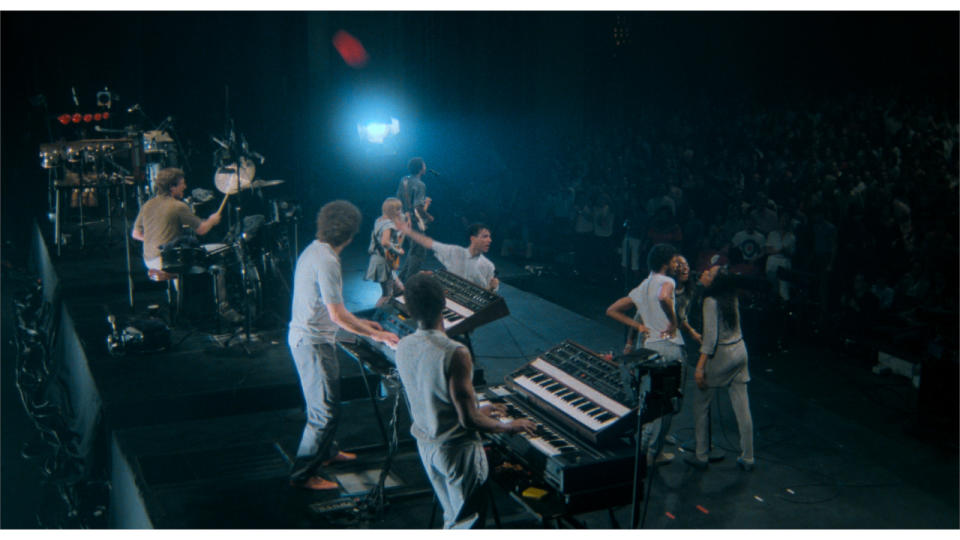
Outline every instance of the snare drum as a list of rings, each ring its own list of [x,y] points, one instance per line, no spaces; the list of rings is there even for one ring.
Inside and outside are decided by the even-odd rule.
[[[193,247],[175,246],[164,249],[161,254],[162,264],[163,271],[174,274],[193,273],[204,273],[207,269],[207,251],[201,247]]]

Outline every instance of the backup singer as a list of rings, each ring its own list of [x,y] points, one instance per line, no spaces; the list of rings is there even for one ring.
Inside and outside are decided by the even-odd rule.
[[[291,486],[317,490],[337,489],[338,485],[323,474],[322,468],[333,463],[355,459],[355,454],[338,451],[334,439],[339,419],[340,387],[339,363],[336,352],[335,335],[338,328],[388,344],[397,344],[398,338],[394,333],[384,331],[378,323],[358,318],[344,308],[340,254],[357,233],[361,219],[360,211],[350,202],[338,200],[325,204],[318,213],[316,238],[300,255],[296,265],[288,342],[298,373],[306,406],[307,418],[290,476]]]
[[[747,349],[743,340],[740,324],[737,277],[726,273],[713,271],[713,279],[709,280],[703,303],[703,338],[695,374],[698,390],[694,400],[693,412],[695,424],[696,456],[692,458],[685,454],[685,461],[696,468],[707,468],[709,445],[707,424],[710,405],[717,388],[727,387],[730,400],[738,426],[741,452],[736,462],[738,467],[749,472],[754,468],[752,419],[746,385],[750,380]]]
[[[186,188],[184,173],[180,168],[165,168],[159,171],[156,181],[158,194],[142,205],[135,222],[131,234],[134,239],[143,242],[143,255],[145,266],[150,269],[161,270],[162,264],[160,247],[174,241],[182,235],[184,226],[192,229],[199,235],[204,235],[220,222],[222,216],[218,213],[214,213],[204,220],[195,215],[188,205],[182,201]]]
[[[670,263],[676,252],[675,248],[668,244],[658,244],[652,247],[648,256],[648,266],[651,270],[649,276],[626,296],[621,298],[609,307],[606,312],[608,316],[644,335],[643,347],[658,352],[662,362],[682,362],[684,353],[683,339],[678,330],[678,321],[675,309],[675,281],[667,273]],[[664,436],[669,430],[673,415],[668,414],[644,425],[642,432],[641,446],[647,453],[647,464],[660,463],[669,463],[675,457],[667,452],[657,458],[663,443]],[[631,318],[626,314],[632,307],[636,308],[636,318]]]
[[[391,299],[402,287],[396,274],[396,263],[404,252],[401,246],[403,236],[394,224],[393,220],[402,220],[401,207],[401,200],[392,197],[386,199],[382,205],[382,215],[378,217],[374,225],[368,249],[370,259],[364,279],[368,281],[375,281],[379,283],[381,288],[381,296],[375,307],[379,307]]]
[[[443,510],[444,528],[467,528],[482,527],[486,500],[482,487],[488,477],[488,465],[478,432],[535,433],[535,424],[527,418],[504,422],[494,417],[504,412],[501,407],[490,405],[479,407],[472,383],[473,368],[471,355],[465,347],[444,335],[442,313],[445,303],[442,287],[431,275],[422,272],[413,276],[405,283],[405,304],[420,325],[416,332],[403,338],[397,347],[396,364],[409,402],[412,419],[411,434],[416,438],[421,461]]]
[[[492,239],[489,227],[481,223],[475,223],[469,227],[468,232],[469,244],[467,248],[438,242],[427,236],[412,230],[409,222],[395,221],[397,228],[414,242],[432,251],[446,270],[463,278],[480,287],[495,292],[499,290],[499,280],[496,276],[494,264],[482,254],[489,251]]]

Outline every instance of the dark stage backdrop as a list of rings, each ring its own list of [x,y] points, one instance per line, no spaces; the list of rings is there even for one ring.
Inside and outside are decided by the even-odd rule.
[[[5,12],[2,16],[2,203],[4,235],[45,210],[45,172],[38,166],[37,145],[50,140],[79,138],[80,134],[58,125],[51,117],[75,109],[70,96],[75,87],[82,111],[94,110],[95,93],[107,85],[116,95],[114,127],[122,127],[134,119],[121,111],[138,103],[155,124],[172,115],[189,158],[191,187],[212,187],[212,135],[221,136],[228,116],[268,162],[258,169],[258,177],[286,179],[282,195],[300,200],[308,217],[324,201],[337,196],[356,200],[370,217],[393,190],[409,156],[421,155],[445,177],[435,181],[440,194],[466,181],[483,182],[509,175],[521,181],[543,173],[538,151],[597,124],[629,121],[629,112],[639,107],[678,107],[689,97],[705,93],[737,99],[772,101],[809,92],[841,94],[866,88],[896,89],[956,104],[958,73],[957,13],[362,13],[340,12],[45,13]],[[359,146],[354,126],[360,111],[372,103],[402,120],[402,135],[393,152],[385,155]],[[343,28],[363,42],[371,61],[361,70],[346,66],[330,43],[333,33]],[[36,103],[44,95],[47,111]]]

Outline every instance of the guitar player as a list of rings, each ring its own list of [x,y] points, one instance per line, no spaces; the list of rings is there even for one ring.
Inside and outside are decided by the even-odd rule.
[[[381,287],[381,295],[375,306],[380,307],[403,289],[396,272],[402,255],[404,251],[401,247],[404,235],[395,227],[394,220],[407,221],[402,213],[402,202],[399,198],[389,197],[382,203],[382,215],[377,218],[372,231],[368,251],[370,259],[364,279],[368,281],[377,281]]]
[[[396,196],[402,203],[402,209],[409,222],[421,233],[425,232],[427,225],[434,219],[427,211],[431,200],[426,195],[426,187],[422,179],[428,170],[423,159],[419,157],[413,157],[408,164],[409,173],[400,180]],[[418,272],[426,255],[426,250],[421,246],[415,243],[410,243],[399,277],[402,282]]]

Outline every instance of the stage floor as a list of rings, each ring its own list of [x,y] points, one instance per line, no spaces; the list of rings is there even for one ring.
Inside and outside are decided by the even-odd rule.
[[[145,314],[146,305],[162,301],[164,290],[136,271],[134,311],[128,309],[122,243],[114,242],[110,248],[68,249],[54,261],[66,309],[74,323],[91,384],[100,400],[102,429],[113,486],[111,524],[118,526],[177,528],[425,528],[433,503],[402,417],[400,451],[391,477],[393,498],[376,520],[361,523],[347,516],[312,512],[310,505],[336,496],[300,492],[286,486],[286,469],[302,429],[302,397],[285,341],[283,321],[267,318],[250,343],[233,328],[221,328],[222,336],[212,336],[208,325],[183,322],[174,329],[172,351],[114,357],[106,354],[107,312],[124,319]],[[858,528],[958,528],[958,464],[956,447],[914,437],[907,431],[917,420],[916,391],[904,377],[873,375],[864,360],[805,334],[792,335],[785,351],[752,353],[749,391],[755,432],[756,469],[750,474],[736,469],[737,430],[726,394],[719,393],[713,413],[713,442],[727,456],[703,472],[683,464],[676,447],[666,446],[679,457],[651,474],[644,527],[657,529]],[[587,283],[574,277],[534,276],[519,263],[495,258],[510,315],[476,330],[471,338],[478,361],[490,385],[560,341],[571,339],[601,353],[622,348],[623,329],[605,317],[602,310],[622,293],[622,284]],[[30,517],[41,504],[38,464],[21,458],[18,447],[34,436],[16,397],[10,362],[3,362],[3,527],[32,528]],[[383,458],[382,440],[358,368],[344,364],[348,398],[340,438],[342,447],[363,449],[357,467],[343,469],[347,484],[376,471]],[[349,311],[371,308],[379,295],[379,285],[361,280],[368,260],[363,242],[355,242],[342,254],[345,300]],[[504,493],[496,494],[500,517],[506,527],[527,528],[538,524]],[[5,268],[3,314],[5,336],[12,331],[10,302],[26,274]],[[693,438],[689,402],[673,420],[673,430],[682,446]],[[611,527],[607,511],[577,516],[588,527]],[[630,522],[630,506],[612,512],[622,527]],[[386,414],[390,400],[377,399],[377,407]],[[693,396],[693,379],[687,380],[686,395]],[[11,358],[9,342],[4,340],[4,358]],[[267,302],[290,302],[273,295]]]

